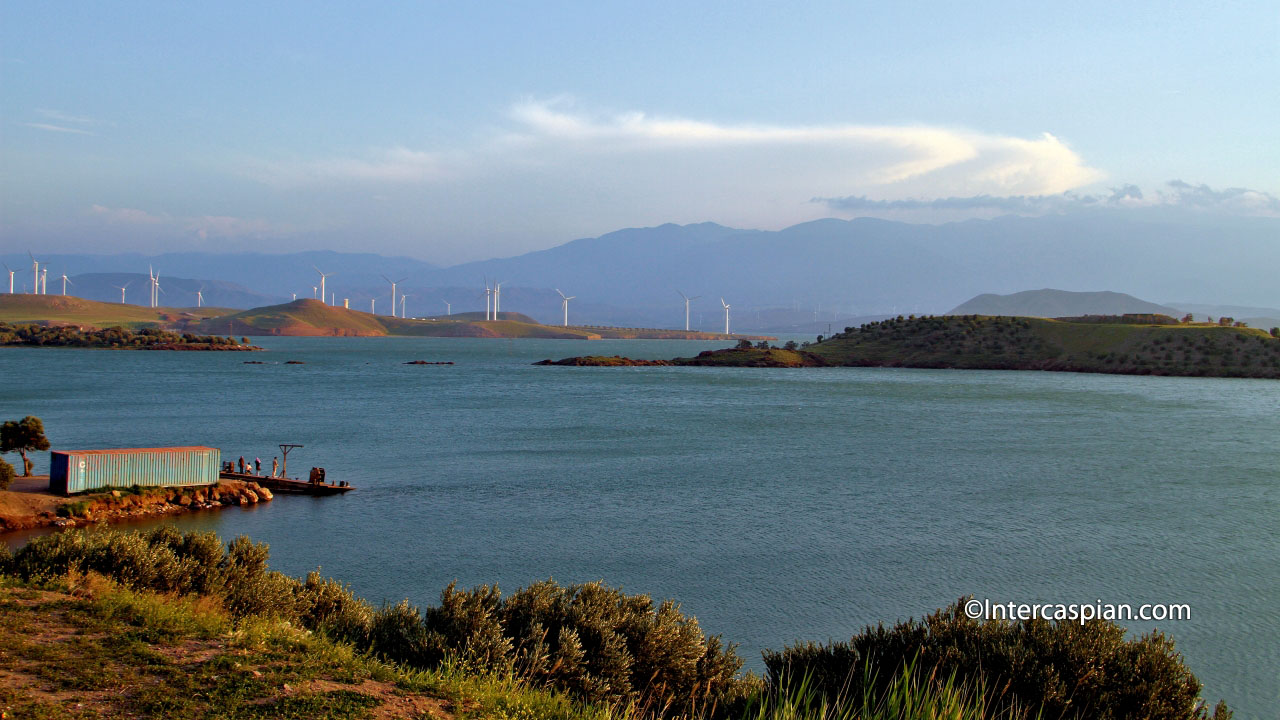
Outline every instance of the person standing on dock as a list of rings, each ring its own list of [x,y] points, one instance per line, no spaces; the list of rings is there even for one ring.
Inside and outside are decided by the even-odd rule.
[[[239,474],[245,474],[246,470],[246,464],[245,459],[242,455],[238,461],[238,470]]]
[[[254,475],[258,477],[261,473],[261,465],[262,465],[260,457],[255,457],[254,464]]]
[[[278,477],[278,470],[279,468],[278,457],[273,457],[271,477]]]

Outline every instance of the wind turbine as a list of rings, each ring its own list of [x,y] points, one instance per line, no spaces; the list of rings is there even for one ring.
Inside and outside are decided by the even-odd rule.
[[[312,286],[313,290],[313,299],[317,298],[318,287],[316,286]]]
[[[62,282],[62,295],[66,297],[66,287],[68,283],[74,285],[74,282],[69,281],[68,277],[64,272],[61,276]]]
[[[407,317],[405,311],[405,299],[410,296],[406,294],[400,294],[400,318],[403,319]]]
[[[562,292],[557,288],[556,290],[562,299],[562,307],[564,315],[563,326],[568,328],[567,317],[568,301],[577,297],[575,296],[564,296]]]
[[[686,320],[686,332],[690,331],[690,304],[691,300],[700,298],[701,296],[688,297],[681,291],[677,290],[677,292],[684,300]]]
[[[329,273],[327,274],[319,270],[319,268],[313,265],[313,267],[320,275],[320,282],[319,291],[321,303],[326,302],[325,283],[328,276],[336,273]]]
[[[196,291],[197,299],[197,308],[203,307],[203,298],[202,294],[203,286],[202,286]]]
[[[293,291],[292,296],[292,300],[295,301],[296,301],[297,297],[297,293]]]
[[[131,284],[131,281],[122,286],[111,286],[121,291],[121,304],[126,304],[125,293],[126,288]]]
[[[371,303],[371,307],[370,314],[376,314],[375,310],[376,298],[375,296],[373,299],[372,297],[370,301]]]
[[[501,283],[498,283],[495,279],[493,294],[494,298],[493,303],[493,318],[495,321],[499,320],[499,315],[500,293]]]
[[[150,291],[149,306],[155,308],[157,300],[156,290],[158,278],[155,273],[153,267],[149,265],[149,285]]]
[[[31,257],[33,264],[33,294],[39,294],[39,262],[34,258],[33,254],[29,251],[29,256]]]
[[[492,291],[488,283],[487,278],[484,279],[484,294],[486,302],[486,313],[485,320],[488,321],[492,318],[490,316],[491,310],[490,311]]]
[[[447,316],[451,315],[451,304],[450,302],[446,300],[442,300],[446,306],[447,312]],[[12,272],[11,275],[12,277]]]
[[[154,279],[154,289],[153,293],[155,298],[152,307],[159,308],[159,293],[165,293],[159,282],[160,278],[157,272]]]
[[[731,305],[727,304],[721,296],[720,300],[724,309],[725,315],[725,334],[730,335],[730,309]]]
[[[398,283],[403,282],[406,278],[402,278],[398,280],[392,280],[385,275],[381,275],[384,279],[391,284],[391,316],[396,318],[396,287]]]
[[[47,294],[47,274],[48,270],[47,265],[42,269],[41,274],[40,290],[39,294]]]
[[[9,294],[14,294],[14,279],[15,271],[10,268],[4,263],[4,268],[8,271],[9,275]]]

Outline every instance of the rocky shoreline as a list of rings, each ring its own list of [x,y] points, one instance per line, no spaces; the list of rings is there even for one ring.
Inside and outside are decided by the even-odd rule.
[[[74,527],[233,506],[241,506],[271,501],[274,497],[270,490],[250,481],[223,481],[216,485],[191,487],[120,489],[63,498],[42,492],[30,482],[14,490],[0,492],[0,532],[26,530],[47,527]]]

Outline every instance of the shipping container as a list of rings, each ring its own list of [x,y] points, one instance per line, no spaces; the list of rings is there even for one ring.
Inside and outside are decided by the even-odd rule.
[[[66,451],[54,451],[50,453],[50,492],[67,495],[109,487],[125,488],[134,486],[151,487],[210,485],[218,483],[221,460],[220,450],[216,448],[195,446],[187,447],[111,449]]]

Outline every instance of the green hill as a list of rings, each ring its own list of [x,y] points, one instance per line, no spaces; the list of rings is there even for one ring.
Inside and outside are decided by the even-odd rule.
[[[1258,329],[1194,323],[1184,324],[1165,316],[1115,316],[1048,319],[1042,318],[968,315],[900,318],[865,324],[807,346],[793,357],[772,350],[739,348],[704,353],[696,358],[677,358],[676,364],[728,366],[849,366],[1075,371],[1100,373],[1224,377],[1280,378],[1280,339]]]

